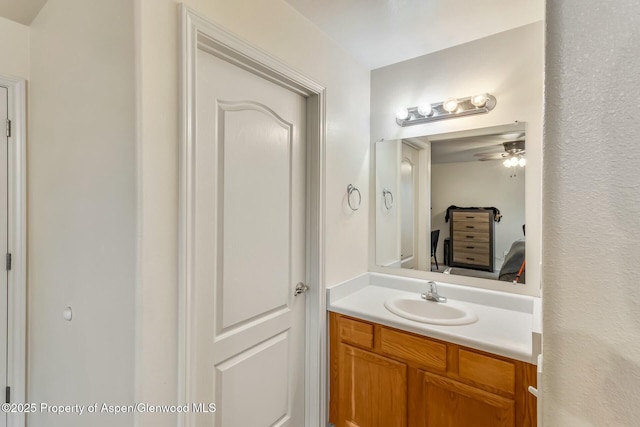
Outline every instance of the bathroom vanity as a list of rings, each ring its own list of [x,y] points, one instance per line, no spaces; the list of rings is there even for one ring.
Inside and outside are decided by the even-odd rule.
[[[423,323],[396,315],[385,307],[385,302],[400,297],[408,300],[425,291],[425,281],[369,273],[328,290],[330,353],[330,420],[336,427],[439,427],[443,426],[460,427],[476,426],[489,427],[536,427],[536,399],[527,389],[537,385],[535,360],[539,345],[539,316],[536,299],[438,283],[440,293],[448,297],[449,302],[441,303],[422,300],[422,304],[457,304],[477,314],[477,321],[461,325]]]

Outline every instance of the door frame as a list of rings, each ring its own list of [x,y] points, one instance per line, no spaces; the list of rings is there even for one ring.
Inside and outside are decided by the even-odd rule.
[[[412,180],[413,198],[413,234],[412,238],[413,242],[413,257],[414,269],[419,269],[421,257],[420,246],[419,220],[420,214],[420,149],[413,144],[406,140],[401,140],[400,161],[399,174],[400,172],[400,189],[398,192],[399,202],[402,202],[402,198],[401,194],[402,188],[402,164],[406,162],[410,164],[412,168],[412,172],[411,176]],[[417,158],[416,162],[411,158],[404,156],[403,151],[404,145],[409,148],[415,150]],[[399,203],[401,223],[401,236],[402,234],[402,205]],[[405,268],[402,264],[402,257],[400,258],[401,268]],[[402,248],[402,238],[401,240],[401,250]]]
[[[192,236],[194,208],[193,158],[196,129],[196,92],[197,50],[201,49],[296,93],[306,98],[306,153],[306,272],[309,289],[306,295],[305,368],[305,427],[327,426],[327,328],[324,267],[325,247],[324,231],[325,227],[325,183],[326,91],[325,87],[302,74],[268,53],[246,42],[219,25],[184,5],[180,3],[181,29],[180,55],[179,204],[179,246],[178,259],[179,310],[178,401],[181,405],[192,403],[190,373],[193,358],[192,349],[191,323],[193,278],[193,241]],[[191,417],[189,413],[178,414],[178,426],[191,427]]]
[[[26,323],[27,301],[26,279],[27,275],[26,248],[26,134],[26,80],[18,77],[0,75],[0,86],[8,88],[8,117],[11,122],[11,134],[8,140],[9,145],[8,150],[8,250],[12,257],[11,268],[8,273],[8,301],[7,362],[7,385],[11,387],[11,402],[26,402],[26,358],[27,338]],[[25,413],[8,413],[7,427],[25,427]]]

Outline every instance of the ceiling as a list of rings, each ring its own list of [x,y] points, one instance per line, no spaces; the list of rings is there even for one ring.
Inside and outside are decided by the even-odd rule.
[[[430,53],[538,21],[544,19],[544,0],[285,0],[324,32],[358,61],[370,69],[374,69]],[[48,0],[0,0],[0,16],[26,25],[30,24]]]
[[[48,0],[0,0],[0,16],[8,19],[28,26],[38,14],[46,2]]]
[[[523,133],[514,133],[489,135],[474,137],[470,137],[455,139],[438,142],[432,141],[431,148],[432,164],[478,161],[486,155],[506,153],[503,143],[523,138]]]
[[[544,19],[544,0],[285,0],[317,26],[359,62],[370,69],[374,69],[444,49],[528,24]]]
[[[525,136],[525,126],[523,122],[513,124],[481,129],[476,129],[433,136],[426,136],[405,139],[406,141],[419,147],[426,147],[429,142],[431,146],[431,164],[467,162],[476,162],[486,155],[506,153],[503,143],[516,140],[523,140]]]

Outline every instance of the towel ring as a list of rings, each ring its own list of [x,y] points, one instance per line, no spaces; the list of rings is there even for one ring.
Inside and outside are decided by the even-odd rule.
[[[389,210],[393,207],[394,200],[392,192],[385,188],[383,188],[383,196],[384,204],[386,209]]]
[[[358,188],[357,188],[351,184],[350,183],[347,187],[347,199],[349,207],[354,211],[358,210],[361,204],[361,194]],[[351,200],[351,196],[354,192],[358,194],[358,200],[357,205],[355,208],[352,204]]]

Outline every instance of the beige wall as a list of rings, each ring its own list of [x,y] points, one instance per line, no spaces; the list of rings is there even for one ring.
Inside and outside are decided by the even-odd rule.
[[[371,141],[393,140],[509,124],[518,121],[527,123],[526,212],[527,236],[540,236],[541,216],[542,136],[544,39],[544,22],[538,22],[461,45],[371,71]],[[445,100],[450,97],[460,98],[487,91],[497,97],[497,106],[488,114],[434,122],[402,128],[395,123],[395,112],[402,107],[413,107],[425,102],[431,103]],[[531,286],[508,289],[533,295],[539,295],[539,269],[541,245],[539,239],[528,238],[527,243],[527,281]],[[431,273],[425,272],[422,276],[426,277]]]
[[[178,3],[174,0],[137,0],[138,82],[139,139],[141,278],[138,303],[137,399],[171,403],[176,400],[177,332],[177,289],[178,121]],[[327,87],[326,270],[327,284],[336,283],[366,271],[368,263],[368,205],[367,196],[369,165],[369,72],[357,64],[316,28],[282,0],[253,1],[249,0],[189,0],[186,4],[251,43],[263,49]],[[364,197],[363,207],[353,214],[346,205],[346,190],[348,183],[360,187]],[[173,417],[144,416],[145,426],[174,426]]]
[[[638,283],[638,261],[640,257],[640,121],[636,115],[640,104],[640,84],[638,78],[640,67],[640,4],[635,0],[590,2],[574,1],[547,2],[546,110],[545,115],[544,258],[543,294],[544,300],[544,426],[637,426],[640,419],[639,391],[640,377],[640,287]]]
[[[134,402],[134,319],[136,280],[136,169],[133,8],[129,0],[49,0],[31,27],[28,168],[29,328],[28,401],[67,404],[103,402],[121,404]],[[120,426],[132,425],[133,415],[110,416],[35,414],[29,416],[29,427]],[[70,323],[62,319],[65,306],[73,307],[73,319]]]
[[[19,77],[27,79],[29,76],[29,27],[4,18],[0,17],[0,74]]]

